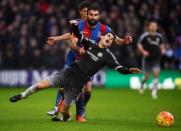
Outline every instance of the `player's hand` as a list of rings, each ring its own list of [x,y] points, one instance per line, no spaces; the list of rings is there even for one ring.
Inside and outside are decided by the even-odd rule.
[[[129,71],[132,73],[141,73],[141,70],[138,68],[129,68]]]
[[[72,24],[77,25],[78,23],[78,21],[74,20],[70,20],[69,23]]]
[[[46,40],[47,44],[51,45],[55,44],[56,40],[56,37],[49,37],[47,41]]]
[[[81,55],[85,54],[86,51],[85,50],[82,46],[80,49],[79,47],[79,54]]]
[[[128,44],[132,43],[132,36],[128,35],[124,37],[124,43],[126,44]]]
[[[145,57],[149,56],[149,52],[147,51],[143,51],[143,56]]]

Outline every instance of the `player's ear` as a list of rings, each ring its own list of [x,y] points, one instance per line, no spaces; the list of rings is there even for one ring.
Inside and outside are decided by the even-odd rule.
[[[100,13],[98,16],[98,19],[100,19]]]

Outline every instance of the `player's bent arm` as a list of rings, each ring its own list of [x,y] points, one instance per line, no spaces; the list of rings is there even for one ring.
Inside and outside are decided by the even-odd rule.
[[[70,24],[72,24],[72,31],[76,37],[77,37],[81,44],[82,42],[83,46],[87,48],[88,47],[92,44],[94,44],[93,41],[92,41],[86,37],[82,34],[80,32],[78,28],[77,22],[75,21],[70,21]]]
[[[120,38],[121,37],[116,36],[115,43],[117,45],[122,45],[124,43],[124,39]]]
[[[160,45],[161,54],[163,54],[161,55],[165,54],[165,47],[163,43]]]
[[[70,33],[65,33],[65,34],[58,36],[55,37],[56,42],[57,41],[66,40],[70,39]]]
[[[53,36],[48,38],[47,43],[50,45],[52,45],[56,43],[56,41],[66,40],[70,39],[70,33],[68,33],[58,36],[54,36],[53,38]]]
[[[70,40],[70,49],[72,49],[78,51],[79,51],[79,47],[77,46],[78,38],[75,37],[71,35]]]
[[[149,54],[143,47],[139,42],[137,45],[138,50],[140,51],[142,55],[146,56],[150,55]]]

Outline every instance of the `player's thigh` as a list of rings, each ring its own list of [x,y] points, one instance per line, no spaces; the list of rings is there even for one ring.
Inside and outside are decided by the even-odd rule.
[[[40,90],[41,89],[47,88],[51,86],[50,82],[47,80],[43,80],[39,82],[38,81],[37,86]]]
[[[68,85],[64,87],[64,103],[66,106],[70,106],[76,102],[80,93],[81,93],[81,88],[80,90],[75,88],[75,85],[72,89],[72,86]]]
[[[93,80],[89,80],[86,84],[84,90],[84,92],[91,92],[92,90]]]
[[[142,79],[147,80],[149,79],[149,76],[150,72],[145,71],[144,74],[144,78]]]
[[[160,70],[156,69],[153,69],[153,76],[154,78],[158,78],[159,76]]]
[[[158,61],[156,61],[153,63],[152,70],[154,78],[158,78],[159,77],[160,69],[160,65]]]
[[[52,74],[45,79],[46,82],[47,80],[50,86],[58,87],[60,87],[58,88],[63,87],[64,84],[63,79],[64,75],[62,71],[58,72]]]

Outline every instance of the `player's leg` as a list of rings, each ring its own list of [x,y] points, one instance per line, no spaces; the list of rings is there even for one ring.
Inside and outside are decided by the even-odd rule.
[[[93,82],[93,80],[89,80],[91,81],[88,81],[84,90],[84,99],[85,97],[84,102],[84,106],[86,106],[91,97],[92,88]]]
[[[153,80],[152,85],[153,83],[152,90],[152,98],[155,99],[158,97],[157,94],[158,87],[159,83],[159,74],[160,70],[158,66],[155,66],[153,69],[153,78],[154,76]]]
[[[58,115],[53,117],[52,120],[53,121],[70,121],[71,119],[71,117],[70,108],[73,103],[75,103],[75,102],[77,99],[81,91],[80,91],[76,89],[81,89],[79,88],[73,88],[70,86],[68,87],[64,87],[65,91],[64,89],[64,98],[61,111],[59,112],[63,115],[59,117]],[[74,83],[73,85],[75,85]]]
[[[87,121],[83,118],[83,114],[84,100],[84,92],[82,91],[79,96],[77,101],[76,102],[76,120],[80,122],[82,122]]]
[[[12,96],[10,99],[11,102],[17,102],[17,101],[22,99],[25,98],[26,98],[30,95],[42,89],[48,88],[48,87],[52,86],[61,87],[59,86],[64,83],[61,81],[62,73],[60,72],[56,73],[55,73],[47,77],[46,79],[39,82],[31,86],[23,92],[17,95]]]
[[[142,66],[144,73],[144,75],[141,81],[141,87],[139,91],[141,95],[142,94],[144,93],[144,85],[149,78],[149,73],[151,70],[149,64],[149,63],[150,62],[146,61],[145,57],[142,61]]]
[[[33,94],[38,91],[42,89],[44,89],[50,87],[50,84],[48,80],[43,80],[39,82],[35,84],[34,84],[27,89],[23,92],[19,94],[12,96],[10,99],[11,102],[16,102],[24,98],[26,98],[30,95]]]
[[[52,110],[51,110],[47,112],[48,115],[52,116],[57,114],[59,110],[61,110],[62,103],[64,96],[63,88],[61,88],[57,91],[57,95],[55,100],[55,104]],[[68,52],[65,63],[64,68],[65,69],[70,67],[71,63],[74,63],[72,62],[76,59],[75,58],[72,52]]]
[[[63,92],[63,88],[59,88],[57,92],[56,100],[55,101],[55,105],[53,109],[47,112],[47,114],[51,116],[54,115],[58,112],[59,108],[59,107],[61,104],[63,100],[64,95]]]
[[[85,116],[85,112],[86,106],[91,96],[92,86],[92,79],[90,79],[85,86],[85,87],[83,91],[80,95],[76,103],[76,120],[80,122],[86,122]]]

